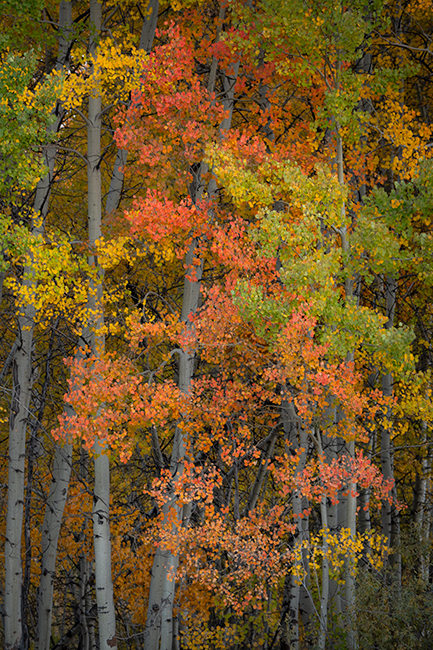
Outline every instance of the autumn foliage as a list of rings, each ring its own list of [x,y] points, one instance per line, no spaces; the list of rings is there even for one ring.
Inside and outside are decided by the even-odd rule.
[[[431,504],[431,215],[432,207],[430,51],[420,45],[431,37],[431,9],[424,3],[372,3],[367,16],[363,1],[339,6],[332,2],[151,2],[147,8],[133,2],[102,2],[102,28],[90,25],[87,4],[80,2],[30,3],[38,21],[53,28],[43,51],[27,54],[18,29],[16,51],[1,43],[0,133],[16,133],[2,139],[2,309],[4,409],[2,450],[13,436],[23,384],[18,355],[28,358],[29,413],[24,417],[25,485],[22,558],[23,650],[39,647],[36,609],[43,594],[45,540],[56,537],[46,528],[55,481],[64,481],[67,494],[60,517],[52,601],[51,648],[142,648],[148,650],[277,648],[291,650],[338,648],[376,648],[362,611],[379,579],[395,586],[391,610],[410,586],[412,597],[429,599]],[[117,639],[98,640],[96,528],[98,517],[109,525]],[[91,463],[102,456],[109,459],[112,492],[103,514],[94,511],[99,480]],[[92,173],[100,174],[98,206],[102,224],[92,227]],[[11,32],[27,22],[15,7],[1,19]],[[419,539],[419,553],[405,554],[405,534]],[[2,536],[11,526],[4,487]],[[420,581],[416,588],[405,576],[415,568]],[[100,101],[100,112],[91,120],[91,100]],[[62,448],[70,469],[59,472]],[[432,632],[429,618],[419,638]],[[15,490],[3,469],[3,485]]]

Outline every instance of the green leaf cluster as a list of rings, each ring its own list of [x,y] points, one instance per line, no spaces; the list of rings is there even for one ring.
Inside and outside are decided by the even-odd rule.
[[[30,90],[36,66],[36,53],[30,52],[20,56],[9,53],[5,53],[0,70],[0,193],[4,194],[17,190],[31,190],[45,172],[42,156],[42,146],[50,140],[47,128],[55,119],[53,111],[62,81],[58,75],[50,76],[34,90]]]

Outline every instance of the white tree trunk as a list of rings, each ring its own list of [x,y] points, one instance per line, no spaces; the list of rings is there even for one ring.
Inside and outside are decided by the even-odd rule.
[[[51,485],[46,507],[42,531],[41,547],[42,557],[42,569],[38,595],[38,650],[49,650],[50,646],[52,611],[53,605],[53,591],[58,541],[63,514],[66,501],[71,471],[72,455],[72,444],[66,444],[63,448],[57,443],[55,454]]]
[[[300,603],[301,585],[299,577],[291,574],[290,597],[288,613],[289,618],[288,623],[288,643],[290,650],[299,650],[299,609]],[[303,499],[296,490],[293,495],[293,514],[297,523],[297,529],[295,535],[295,548],[301,548],[303,543],[307,539],[304,523],[304,517],[300,518],[304,506]],[[300,458],[295,472],[295,476],[304,470],[306,462],[308,443],[306,433],[302,427],[300,445],[305,450],[302,454]],[[300,566],[300,571],[305,571],[305,566]],[[301,551],[301,564],[302,562],[302,549]]]
[[[20,647],[22,635],[21,597],[22,587],[21,541],[22,532],[24,497],[24,477],[26,434],[32,388],[32,356],[35,309],[34,305],[22,305],[18,319],[18,347],[12,364],[13,384],[12,400],[10,417],[8,494],[5,545],[5,596],[4,603],[5,617],[5,645],[8,650]],[[37,185],[34,206],[34,210],[43,217],[32,227],[32,235],[43,236],[44,226],[53,175],[56,149],[54,144],[45,147],[45,163],[48,169],[47,173]],[[63,30],[59,39],[59,51],[56,68],[60,69],[66,60],[67,52],[67,33]],[[24,271],[23,285],[28,287],[30,296],[36,284],[31,264]],[[70,2],[60,2],[60,23],[67,27],[68,12],[70,16]],[[60,122],[59,117],[51,129],[57,132]]]
[[[8,488],[5,548],[5,577],[4,620],[5,646],[7,650],[18,650],[21,643],[22,633],[21,600],[22,578],[21,545],[24,497],[25,447],[27,426],[32,385],[32,365],[31,360],[33,341],[33,331],[35,310],[33,306],[26,306],[23,315],[19,316],[20,343],[14,359],[12,368],[13,378],[13,389],[10,416]],[[31,269],[25,269],[26,277],[23,285],[32,286]]]
[[[384,479],[394,479],[393,466],[393,450],[391,436],[392,431],[391,422],[392,414],[389,408],[384,414],[385,421],[381,428],[381,468]],[[382,522],[382,533],[387,538],[389,546],[397,546],[399,542],[399,527],[398,512],[389,502],[385,502],[382,506],[381,514]],[[396,301],[397,283],[395,279],[390,277],[385,277],[383,282],[386,304],[386,313],[388,320],[385,326],[388,329],[393,326]],[[383,395],[390,398],[393,396],[393,375],[390,373],[381,376],[381,384]],[[390,562],[396,571],[395,580],[398,587],[401,583],[401,560],[400,553],[398,550],[393,552],[390,558]],[[393,496],[396,496],[395,489]]]
[[[66,501],[71,470],[72,454],[72,444],[62,446],[56,442],[52,479],[46,507],[42,529],[41,550],[42,554],[40,582],[38,592],[38,628],[37,643],[38,650],[49,650],[50,644],[54,579],[58,541],[63,513]],[[72,2],[61,0],[59,8],[59,52],[56,67],[59,71],[63,67],[68,67],[67,61],[70,42],[70,31],[72,24]],[[53,175],[56,151],[56,144],[47,146],[46,156],[47,174],[38,184],[35,200],[35,210],[41,212],[45,218],[47,213]],[[60,124],[60,115],[54,127],[57,131]]]
[[[124,175],[123,170],[127,162],[127,150],[123,149],[118,149],[115,161],[109,189],[106,197],[105,210],[106,214],[110,214],[119,207],[120,198],[123,185]],[[145,19],[144,20],[140,39],[139,48],[150,54],[153,44],[158,15],[159,4],[159,0],[150,0],[147,6]]]
[[[175,641],[173,631],[176,626],[173,617],[173,608],[176,584],[175,580],[178,564],[178,557],[158,547],[155,553],[151,574],[146,627],[144,643],[144,650],[172,650]],[[182,322],[189,323],[189,316],[195,313],[199,305],[201,281],[203,262],[195,268],[196,279],[192,281],[185,274],[181,318]],[[225,133],[230,129],[234,102],[234,85],[239,71],[239,62],[236,62],[229,75],[225,75],[226,94],[223,101],[227,114],[220,126],[220,132]],[[184,394],[189,394],[194,370],[195,351],[181,350],[179,357],[179,388]],[[182,474],[183,462],[185,455],[185,441],[182,428],[176,428],[170,466],[174,486]],[[164,519],[171,508],[175,508],[177,523],[171,526],[181,525],[182,513],[176,502],[172,491],[168,497],[163,509]],[[186,256],[185,264],[187,269],[192,266],[198,241],[193,240]],[[208,189],[208,196],[214,195],[216,188],[215,180],[211,179]],[[201,195],[203,189],[199,182],[193,200],[197,200]],[[201,165],[201,171],[204,171],[205,165]]]
[[[93,515],[93,527],[95,562],[95,582],[99,630],[100,650],[108,650],[117,647],[116,634],[116,626],[111,569],[111,546],[109,518],[110,481],[109,458],[100,451],[95,444],[94,453],[97,454],[94,461],[95,479]]]
[[[322,443],[326,461],[329,464],[336,461],[341,450],[344,446],[344,441],[340,438],[326,435],[327,428],[335,425],[337,414],[337,409],[332,399],[325,412],[324,425],[322,436]],[[327,516],[330,536],[338,534],[339,524],[339,512],[341,509],[341,502],[333,504],[328,498],[327,503]],[[329,601],[334,607],[335,613],[341,613],[341,600],[340,587],[339,582],[330,577],[329,596]]]
[[[162,548],[157,547],[153,563],[148,605],[145,639],[145,650],[172,650],[173,640],[173,608],[176,584],[175,579],[178,563],[178,557]],[[194,314],[198,307],[200,295],[200,286],[202,270],[202,265],[196,268],[196,280],[192,281],[186,276],[184,280],[184,291],[181,318],[183,322],[188,323],[190,314]],[[188,394],[190,390],[194,367],[195,353],[189,350],[181,350],[179,357],[179,388],[183,393]],[[185,456],[185,440],[182,428],[176,428],[171,461],[171,470],[174,485],[181,476],[183,463]],[[163,512],[165,518],[174,507],[178,524],[172,524],[174,533],[176,525],[181,525],[182,514],[172,491],[164,505]],[[186,259],[187,269],[192,263],[197,243],[195,239],[191,244]]]
[[[345,580],[345,603],[347,616],[346,620],[348,632],[347,635],[347,641],[349,650],[357,650],[358,645],[357,641],[356,626],[356,622],[353,616],[355,605],[355,580],[350,560],[346,561]],[[345,527],[349,529],[352,539],[356,534],[356,515],[357,509],[356,484],[350,482],[349,491],[345,503]],[[337,144],[337,156],[336,156],[338,180],[341,186],[345,186],[344,169],[343,145],[339,130],[339,126],[337,122],[336,126]],[[350,250],[347,229],[344,225],[340,230],[341,241],[343,250],[347,255]],[[345,281],[345,298],[347,302],[353,297],[353,277],[347,277]],[[355,454],[355,440],[346,443],[346,455],[352,458]],[[352,352],[348,352],[346,362],[353,362],[354,356]],[[342,64],[338,61],[338,73]],[[345,205],[342,210],[345,212]]]
[[[328,612],[330,588],[329,563],[327,555],[328,553],[328,527],[327,512],[326,497],[322,497],[321,502],[321,521],[323,533],[322,549],[323,553],[322,564],[322,575],[320,597],[320,623],[318,643],[319,650],[325,650],[328,626]]]
[[[354,560],[351,558],[346,560],[345,583],[345,596],[346,616],[348,632],[347,633],[347,642],[349,650],[356,650],[358,647],[356,628],[355,607],[356,603],[355,580],[354,569]],[[350,530],[350,534],[353,540],[356,534],[356,519],[357,499],[354,495],[357,487],[355,482],[349,482],[349,492],[346,503],[346,520],[345,527]],[[355,457],[355,441],[353,440],[347,443],[347,456],[351,458]]]
[[[111,545],[109,521],[110,479],[109,460],[97,439],[94,445],[94,467],[95,477],[93,505],[93,529],[95,560],[95,583],[99,630],[99,642],[100,650],[111,650],[117,647],[115,611],[111,570]],[[101,97],[98,95],[89,97],[87,136],[88,217],[88,230],[89,244],[91,252],[101,235],[102,210],[101,193]],[[102,302],[102,273],[99,280],[91,284],[88,303],[91,335],[90,340],[92,353],[97,356],[104,352],[104,337],[100,330],[103,325]],[[90,20],[91,34],[89,46],[89,55],[95,55],[98,38],[101,32],[102,22],[102,5],[96,0],[90,0]],[[92,254],[89,259],[89,263],[96,267],[98,263],[96,255]]]

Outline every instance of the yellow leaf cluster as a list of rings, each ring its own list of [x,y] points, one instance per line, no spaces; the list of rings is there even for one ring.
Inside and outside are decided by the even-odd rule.
[[[126,54],[112,39],[108,39],[99,44],[95,58],[84,59],[76,73],[69,73],[66,77],[61,97],[64,106],[68,109],[80,108],[88,96],[100,96],[105,104],[110,104],[128,101],[132,90],[139,88],[142,74],[142,62],[148,54],[132,46]]]

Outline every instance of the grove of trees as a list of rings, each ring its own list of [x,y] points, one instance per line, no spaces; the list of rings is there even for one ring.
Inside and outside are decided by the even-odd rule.
[[[433,403],[433,8],[430,0],[65,0],[2,0],[0,42],[0,372],[1,534],[2,550],[0,645],[8,650],[398,650],[431,648],[433,636]]]

